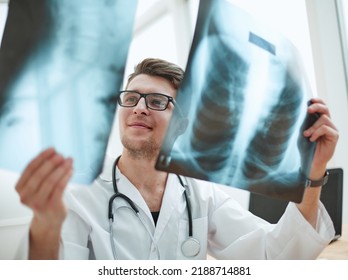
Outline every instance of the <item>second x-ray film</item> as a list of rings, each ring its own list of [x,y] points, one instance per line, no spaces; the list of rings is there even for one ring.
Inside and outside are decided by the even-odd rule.
[[[45,148],[51,146],[64,155],[74,158],[74,176],[72,181],[80,183],[89,183],[100,173],[116,107],[116,97],[123,81],[124,69],[132,33],[137,1],[104,0],[10,0],[9,10],[0,52],[0,168],[21,172],[31,159]]]
[[[177,103],[156,165],[158,169],[214,182],[286,200],[301,201],[315,148],[315,144],[303,137],[303,130],[315,121],[315,117],[307,114],[307,103],[312,94],[310,90],[296,50],[290,42],[281,35],[256,21],[246,13],[225,0],[217,1],[201,1],[194,38],[183,83],[177,95]]]

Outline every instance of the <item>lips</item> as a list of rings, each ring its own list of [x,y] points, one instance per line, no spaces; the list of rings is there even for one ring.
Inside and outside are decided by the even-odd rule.
[[[135,121],[128,124],[129,127],[140,128],[152,129],[152,127],[146,123],[144,122],[139,121]]]

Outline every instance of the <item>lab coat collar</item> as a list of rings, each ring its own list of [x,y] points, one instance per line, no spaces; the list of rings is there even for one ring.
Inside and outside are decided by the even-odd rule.
[[[117,167],[116,170],[116,180],[119,192],[124,194],[130,198],[146,215],[152,221],[152,217],[149,209],[145,201],[136,187],[130,182],[126,176],[125,177]]]
[[[148,219],[148,223],[152,225],[151,229],[155,230],[155,240],[158,240],[163,232],[172,215],[174,210],[181,212],[185,206],[185,203],[180,203],[185,200],[182,197],[185,189],[180,183],[176,175],[169,173],[168,176],[165,191],[163,196],[162,205],[160,211],[160,215],[157,224],[156,229],[153,221],[151,213],[145,201],[138,190],[136,188],[121,172],[117,167],[116,169],[116,180],[119,191],[129,197],[146,215]],[[109,157],[111,156],[106,156],[102,173],[101,172],[100,176],[103,180],[112,182],[112,168],[115,158]]]
[[[117,167],[116,169],[116,180],[118,191],[128,197],[140,208],[152,219],[151,214],[145,202],[140,193],[136,188],[121,172]],[[111,187],[110,191],[113,193],[114,191],[112,185],[112,171],[115,158],[107,155],[105,158],[103,169],[102,173],[98,176],[105,182],[111,182]],[[125,204],[121,202],[122,203],[116,203],[115,206],[120,205],[118,206]]]
[[[101,177],[104,181],[108,181],[112,182],[112,169],[114,162],[116,158],[111,157],[110,155],[106,154],[104,161],[103,168],[101,174],[98,176]]]
[[[185,207],[185,203],[182,203],[183,199],[181,199],[183,195],[185,188],[180,184],[179,180],[175,174],[170,173],[168,176],[165,191],[162,202],[160,213],[155,232],[155,237],[154,235],[155,240],[159,240],[170,219],[171,215],[176,211],[181,213],[183,208]]]

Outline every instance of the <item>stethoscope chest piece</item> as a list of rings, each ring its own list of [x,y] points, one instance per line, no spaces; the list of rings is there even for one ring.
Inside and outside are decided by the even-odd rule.
[[[182,251],[183,254],[187,257],[192,257],[197,256],[200,251],[200,242],[196,239],[192,237],[189,237],[188,239],[183,242],[181,247]]]

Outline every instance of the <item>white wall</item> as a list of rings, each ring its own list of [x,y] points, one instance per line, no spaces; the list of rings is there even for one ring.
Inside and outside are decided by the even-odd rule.
[[[335,154],[331,162],[329,163],[330,167],[342,167],[346,173],[348,170],[348,127],[347,123],[348,119],[348,108],[347,77],[345,71],[343,45],[348,43],[341,40],[337,6],[334,1],[328,1],[306,0],[308,14],[314,61],[316,80],[318,95],[326,100],[331,111],[332,118],[340,133],[340,137]],[[344,179],[343,204],[343,222],[348,224],[348,191],[346,191],[348,187],[348,180]]]
[[[8,259],[12,259],[14,258],[18,247],[23,237],[27,232],[32,215],[31,210],[20,203],[19,198],[14,189],[15,184],[18,178],[18,174],[0,169],[0,260]]]

